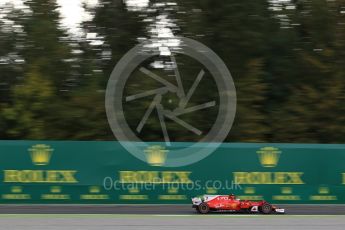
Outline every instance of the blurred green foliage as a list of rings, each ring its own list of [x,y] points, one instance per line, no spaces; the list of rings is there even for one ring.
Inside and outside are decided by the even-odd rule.
[[[178,35],[189,37],[200,41],[215,51],[224,61],[230,70],[234,79],[237,91],[238,105],[236,117],[233,128],[227,138],[228,142],[293,142],[316,143],[345,143],[345,135],[345,1],[307,0],[292,1],[293,9],[287,5],[278,10],[272,10],[272,1],[234,0],[178,0],[179,11],[174,16],[180,29]],[[20,26],[21,30],[9,29],[10,26],[0,22],[0,57],[9,57],[7,61],[0,61],[0,139],[25,139],[110,140],[114,138],[107,122],[104,105],[104,95],[107,81],[115,65],[126,52],[138,43],[137,38],[147,36],[146,25],[138,12],[128,12],[122,0],[100,0],[98,8],[90,9],[95,15],[92,21],[84,22],[82,28],[85,33],[96,33],[105,43],[93,46],[87,39],[68,36],[66,31],[59,25],[59,16],[56,3],[50,0],[32,0],[26,2],[32,12],[25,13],[14,10],[6,16]],[[162,140],[159,123],[150,120],[145,135],[147,140]],[[212,114],[207,112],[185,119],[189,122],[202,123],[205,130],[212,124]],[[166,121],[173,131],[174,141],[194,141],[194,136],[179,132],[172,122]],[[137,115],[137,109],[126,111],[127,119],[133,123]],[[186,70],[188,74],[184,77],[184,81],[192,82],[197,74],[191,70]],[[150,85],[144,78],[136,82],[137,86]],[[213,95],[211,88],[202,89],[205,95]],[[146,108],[148,103],[144,102],[137,108]]]

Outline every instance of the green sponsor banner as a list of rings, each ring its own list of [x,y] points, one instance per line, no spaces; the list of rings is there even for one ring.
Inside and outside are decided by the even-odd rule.
[[[146,157],[146,161],[139,160],[128,152],[117,142],[96,142],[52,141],[0,141],[0,203],[77,203],[142,204],[171,203],[177,204],[190,203],[190,198],[196,196],[204,194],[225,194],[234,193],[242,199],[258,200],[263,199],[273,203],[345,203],[345,145],[267,144],[250,144],[228,143],[221,144],[214,153],[200,161],[193,164],[181,167],[164,167],[165,160],[169,154],[170,148],[186,148],[191,143],[174,143],[173,147],[164,147],[163,143],[153,143],[143,151]]]

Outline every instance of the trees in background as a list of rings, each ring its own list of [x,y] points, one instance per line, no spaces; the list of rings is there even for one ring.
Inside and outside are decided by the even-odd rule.
[[[344,5],[344,1],[330,1],[317,0],[315,1],[298,1],[295,12],[292,17],[296,25],[292,31],[294,33],[293,44],[290,50],[294,51],[290,61],[292,70],[287,68],[284,75],[288,82],[285,87],[284,94],[280,95],[274,94],[269,97],[271,99],[280,98],[279,103],[272,103],[272,109],[269,113],[273,121],[272,124],[271,135],[273,141],[329,143],[339,143],[344,142],[343,135],[345,131],[341,127],[344,122],[343,116],[344,106],[342,106],[345,92],[344,83],[345,81],[344,70],[341,66],[344,59],[343,56],[345,48],[343,45],[345,40],[343,26],[345,17],[342,11]],[[274,87],[280,87],[279,82],[274,82]]]
[[[194,38],[203,43],[215,51],[224,61],[230,70],[235,82],[238,99],[238,107],[234,126],[226,141],[233,142],[279,142],[340,143],[345,141],[344,123],[345,67],[345,4],[344,0],[328,1],[324,0],[302,1],[292,1],[287,5],[275,6],[271,1],[201,0],[178,0],[179,10],[175,15],[179,28],[178,35]],[[27,2],[31,12],[17,12],[10,14],[13,21],[19,25],[15,31],[0,21],[0,139],[62,139],[85,140],[112,140],[113,136],[107,123],[104,106],[104,94],[107,81],[113,68],[123,55],[138,42],[137,38],[147,36],[146,25],[139,12],[127,12],[123,1],[100,0],[100,5],[94,10],[95,16],[92,21],[83,23],[84,32],[97,34],[100,44],[93,44],[84,38],[74,39],[69,38],[60,26],[56,2],[47,0],[36,0]],[[188,122],[202,123],[206,131],[212,112],[206,112],[192,117],[186,117]],[[149,140],[161,140],[162,136],[157,130],[158,124],[150,120],[149,133],[145,133]],[[194,64],[187,60],[181,68],[188,66],[184,81],[191,82],[195,79]],[[177,127],[169,123],[178,141],[192,141],[194,137],[180,134]],[[138,116],[135,110],[127,112],[128,120],[134,122]],[[214,94],[211,87],[201,89],[205,96]],[[149,87],[154,86],[143,78],[137,84]],[[137,107],[145,110],[148,103],[144,102]],[[11,57],[18,62],[8,60],[4,63],[4,57]]]
[[[9,102],[3,106],[2,113],[2,117],[8,126],[4,132],[8,138],[23,139],[40,139],[53,138],[53,133],[48,128],[48,123],[49,118],[55,115],[56,111],[50,107],[58,103],[62,95],[61,91],[67,78],[71,76],[70,65],[67,60],[71,57],[71,51],[68,46],[63,40],[65,36],[64,32],[60,29],[58,24],[59,16],[57,10],[57,4],[53,1],[45,0],[25,1],[29,10],[19,18],[16,22],[22,29],[21,36],[21,44],[15,43],[13,45],[21,48],[18,54],[23,61],[21,75],[16,83],[8,94],[10,98]],[[17,76],[10,76],[14,78]]]

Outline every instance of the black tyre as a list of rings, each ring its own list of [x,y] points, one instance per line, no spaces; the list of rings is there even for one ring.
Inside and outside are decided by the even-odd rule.
[[[202,203],[197,207],[197,211],[201,214],[207,214],[209,211],[210,210],[208,204],[206,203]]]
[[[273,209],[271,205],[267,203],[263,204],[260,208],[261,213],[265,214],[269,214],[271,213]]]
[[[242,209],[242,212],[245,214],[250,214],[251,213],[251,209],[249,208],[245,209]]]

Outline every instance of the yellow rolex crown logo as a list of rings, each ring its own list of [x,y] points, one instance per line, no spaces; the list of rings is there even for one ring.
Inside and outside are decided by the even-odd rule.
[[[255,194],[255,188],[253,187],[246,187],[244,191],[245,194]]]
[[[158,145],[148,147],[146,150],[143,151],[146,153],[146,157],[148,164],[149,164],[153,166],[161,166],[165,164],[167,153],[170,152],[163,147]]]
[[[32,161],[35,165],[47,165],[49,164],[52,153],[55,150],[48,145],[42,144],[38,144],[33,146],[29,149],[29,150]]]
[[[89,188],[89,192],[92,193],[100,193],[100,189],[99,186],[90,186]]]
[[[328,187],[326,187],[322,186],[324,187],[319,187],[319,194],[329,194],[330,191]]]
[[[61,187],[59,186],[53,186],[50,188],[50,192],[53,193],[60,193],[61,191]]]
[[[278,148],[272,147],[264,147],[257,151],[257,152],[260,162],[263,167],[276,167],[278,163],[281,152]]]
[[[281,189],[281,193],[284,194],[292,194],[292,190],[293,191],[291,187],[282,187]]]

